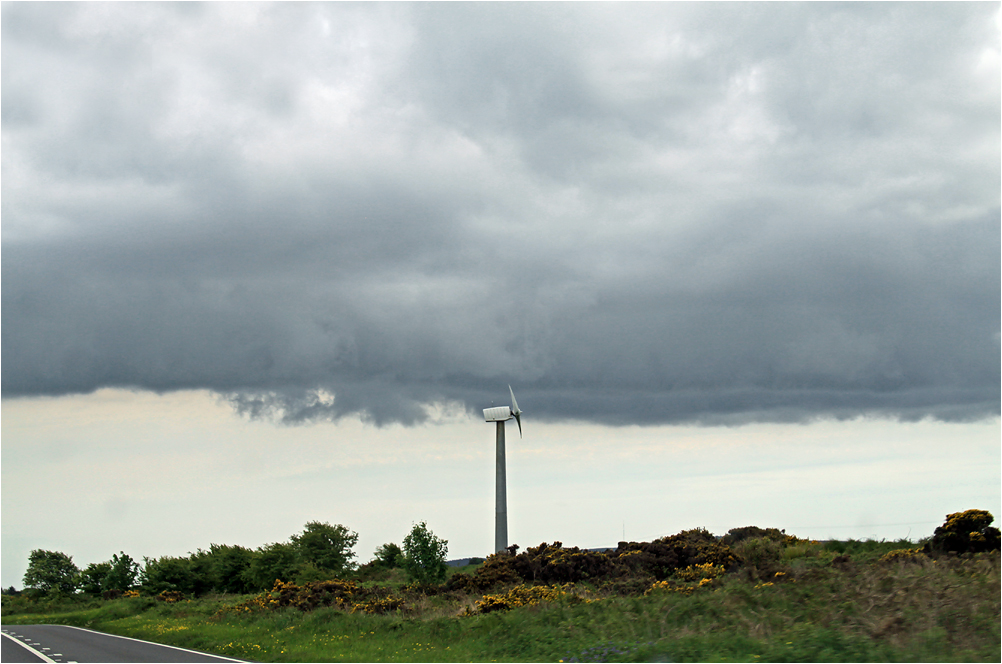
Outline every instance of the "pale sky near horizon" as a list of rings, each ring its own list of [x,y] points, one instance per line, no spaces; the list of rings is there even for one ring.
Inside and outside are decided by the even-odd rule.
[[[449,558],[485,556],[493,546],[494,474],[494,426],[459,412],[434,414],[434,423],[376,428],[353,419],[296,426],[240,418],[209,392],[141,393],[104,389],[88,396],[5,400],[3,408],[3,587],[20,587],[29,551],[35,548],[64,551],[81,567],[123,551],[135,558],[183,555],[214,543],[255,547],[287,539],[312,520],[340,523],[358,532],[357,562],[367,562],[380,544],[401,541],[414,522],[423,521],[449,544]],[[525,438],[519,439],[512,421],[507,432],[510,541],[524,547],[555,540],[581,547],[615,546],[621,539],[644,541],[697,526],[718,534],[745,525],[782,528],[803,538],[916,539],[930,535],[948,513],[975,508],[1001,515],[999,419],[977,423],[899,422],[879,419],[722,427],[677,426],[615,427],[578,422],[534,422],[529,403],[523,402]]]
[[[558,538],[569,545],[602,546],[703,526],[719,534],[742,525],[776,526],[810,537],[922,537],[957,509],[1000,509],[1001,122],[999,3],[14,3],[2,4],[2,536],[4,585],[18,585],[31,548],[61,549],[85,566],[123,550],[134,557],[182,554],[216,542],[254,547],[286,539],[311,519],[341,523],[360,533],[359,560],[424,519],[458,557],[486,553],[493,535],[493,434],[479,409],[505,403],[511,383],[525,412],[525,439],[509,438],[511,540],[524,546]]]

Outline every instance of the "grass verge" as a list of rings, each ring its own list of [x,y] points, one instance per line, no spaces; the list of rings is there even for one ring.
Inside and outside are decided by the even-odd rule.
[[[4,624],[62,623],[240,658],[273,662],[352,661],[423,662],[458,661],[1001,661],[999,553],[995,552],[936,560],[921,557],[887,563],[832,560],[837,551],[805,549],[802,556],[786,561],[778,572],[728,574],[689,594],[656,591],[644,596],[607,596],[587,603],[569,598],[483,615],[459,616],[466,604],[449,597],[427,597],[419,607],[389,615],[353,614],[327,607],[305,612],[292,608],[241,615],[218,611],[247,597],[219,596],[168,604],[144,597],[61,605],[48,612],[4,614]]]

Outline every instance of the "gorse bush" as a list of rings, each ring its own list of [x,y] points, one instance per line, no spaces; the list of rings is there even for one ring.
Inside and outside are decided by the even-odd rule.
[[[705,563],[687,566],[686,568],[675,571],[674,577],[678,578],[684,581],[697,581],[707,579],[713,579],[723,575],[726,571],[722,565],[715,565],[711,563]]]
[[[561,542],[543,543],[518,554],[516,546],[492,555],[471,575],[456,573],[447,584],[447,589],[469,592],[483,592],[514,584],[560,584],[596,581],[614,591],[639,592],[649,587],[651,579],[662,580],[672,576],[682,569],[726,570],[738,564],[740,558],[728,547],[719,543],[707,530],[695,529],[649,542],[620,542],[616,550],[602,552],[583,550],[576,547],[565,548]]]
[[[878,563],[911,562],[920,562],[928,560],[922,548],[905,548],[889,551],[878,559]]]
[[[937,527],[932,538],[925,546],[926,552],[939,553],[951,552],[958,553],[978,552],[1000,549],[1000,530],[989,525],[995,520],[992,514],[984,510],[967,510],[967,511],[948,514],[943,526]]]
[[[685,595],[691,595],[697,588],[691,585],[678,585],[668,580],[654,582],[648,590],[644,592],[645,596],[654,593],[662,592],[675,593],[679,593]]]
[[[155,596],[155,600],[171,604],[183,601],[186,599],[184,594],[178,591],[172,590],[165,590]]]
[[[467,610],[468,614],[484,614],[499,611],[504,611],[524,606],[539,604],[543,602],[552,602],[567,598],[577,602],[583,602],[592,601],[575,594],[572,584],[556,585],[519,585],[503,593],[490,595],[485,595],[482,599],[477,601],[473,610]]]
[[[566,548],[560,542],[544,543],[517,554],[517,547],[492,555],[471,575],[460,573],[453,575],[446,586],[450,590],[482,593],[498,588],[515,584],[557,584],[597,582],[609,591],[630,594],[638,593],[649,587],[652,580],[663,580],[679,573],[696,575],[696,579],[716,576],[737,565],[740,559],[729,547],[720,544],[708,531],[696,529],[650,542],[621,542],[616,550],[603,552],[583,550],[576,547]]]
[[[471,576],[464,573],[457,573],[450,578],[446,585],[448,590],[457,590],[465,592],[485,592],[493,588],[523,582],[522,578],[515,569],[515,555],[511,552],[505,551],[489,555],[480,567],[479,566]]]
[[[649,542],[620,542],[615,552],[618,560],[635,571],[649,574],[659,581],[669,578],[677,569],[699,564],[708,563],[730,569],[739,563],[740,559],[730,547],[721,543],[710,533],[704,529],[693,529]]]
[[[582,550],[577,547],[565,548],[560,541],[551,544],[543,543],[536,547],[531,547],[513,558],[513,569],[523,581],[547,584],[566,584],[604,577],[612,573],[615,566],[614,559],[604,553]]]

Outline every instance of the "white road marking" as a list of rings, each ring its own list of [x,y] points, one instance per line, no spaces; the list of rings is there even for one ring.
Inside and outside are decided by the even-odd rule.
[[[235,659],[209,653],[196,651],[169,645],[151,642],[133,638],[100,632],[79,627],[67,625],[61,625],[61,627],[83,631],[104,636],[139,642],[139,643],[150,644],[185,652],[211,657],[221,661],[236,662],[245,662],[245,660]]]
[[[15,639],[6,633],[2,633],[2,636],[9,638],[15,641],[20,646],[31,652],[31,653],[40,658],[45,662],[55,664],[54,660],[50,658],[41,652],[33,648],[29,645],[16,639]]]

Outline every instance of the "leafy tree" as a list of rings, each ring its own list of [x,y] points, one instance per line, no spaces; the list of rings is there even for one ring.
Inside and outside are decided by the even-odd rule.
[[[245,574],[250,567],[254,552],[244,547],[232,545],[223,545],[211,544],[209,555],[210,561],[209,568],[212,587],[220,592],[241,594],[248,592],[251,588],[247,581]]]
[[[164,556],[160,558],[152,558],[144,557],[144,566],[139,576],[140,583],[149,593],[158,594],[165,591],[176,591],[185,594],[195,594],[199,586],[197,576],[193,567],[191,558]]]
[[[105,579],[111,571],[112,567],[111,562],[102,562],[100,563],[90,563],[80,576],[81,588],[84,592],[97,595],[102,592]]]
[[[80,579],[80,571],[69,556],[60,552],[35,549],[29,555],[29,565],[23,579],[24,587],[37,589],[47,593],[56,592],[71,594],[77,589]]]
[[[328,523],[314,521],[306,524],[303,533],[291,537],[292,543],[295,547],[303,563],[312,563],[319,569],[328,571],[336,575],[340,575],[351,570],[356,566],[352,559],[356,556],[352,549],[358,541],[358,534],[339,524],[333,526]]]
[[[445,580],[447,569],[445,562],[447,553],[447,541],[437,537],[428,529],[425,522],[414,525],[411,531],[403,540],[404,562],[404,568],[413,580],[423,583],[440,583]]]
[[[106,591],[111,590],[124,591],[130,589],[134,585],[139,572],[139,565],[129,556],[123,552],[120,552],[121,555],[113,554],[112,560],[108,563],[109,569],[102,582],[102,590]]]
[[[191,572],[193,580],[193,587],[192,592],[197,595],[202,595],[211,591],[216,588],[214,572],[214,559],[210,551],[206,551],[199,548],[195,553],[189,553],[188,559],[191,566]]]
[[[386,543],[377,548],[374,553],[374,562],[376,567],[380,567],[388,569],[402,567],[404,566],[404,557],[402,549],[397,545],[393,543]]]
[[[329,581],[335,576],[331,571],[319,568],[314,563],[299,563],[296,568],[295,574],[292,580],[297,585],[303,586],[309,583],[315,583]]]
[[[270,590],[276,580],[291,581],[295,578],[298,568],[298,556],[296,548],[288,543],[273,543],[259,548],[254,552],[249,565],[243,575],[245,583],[254,590]]]

